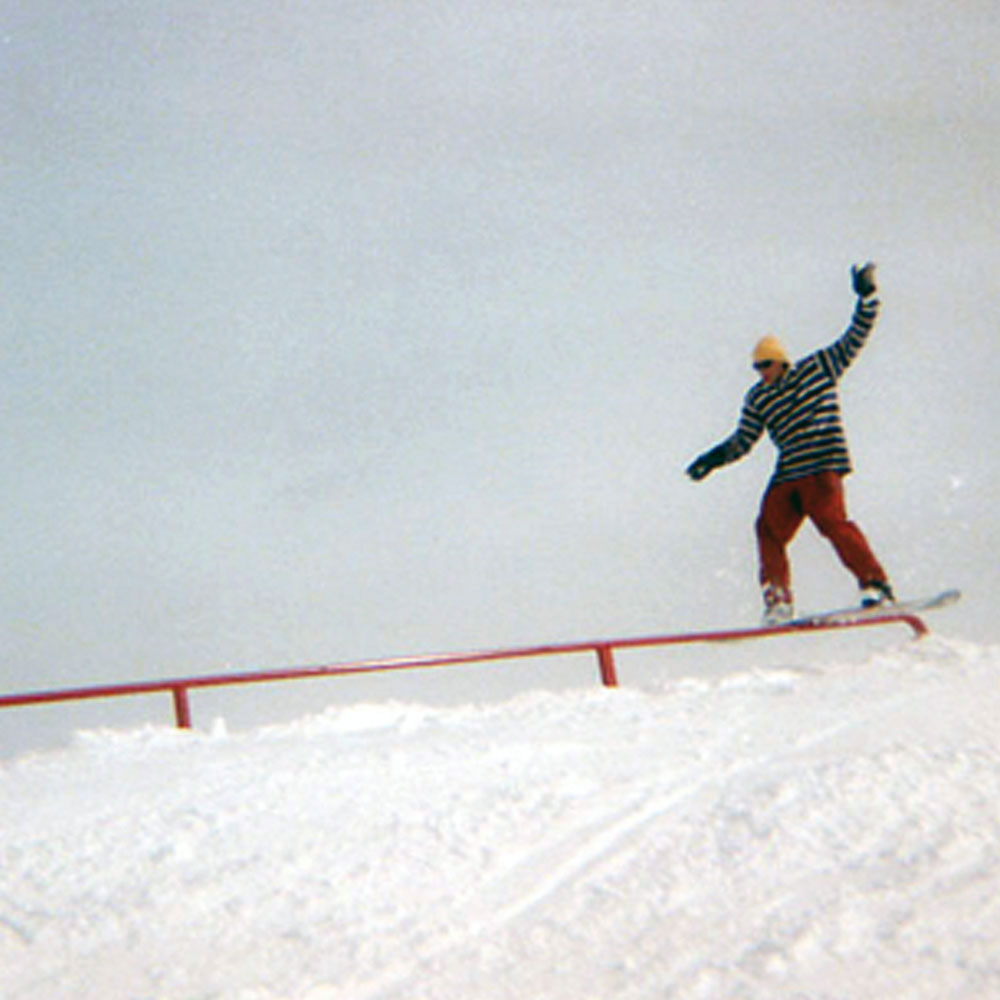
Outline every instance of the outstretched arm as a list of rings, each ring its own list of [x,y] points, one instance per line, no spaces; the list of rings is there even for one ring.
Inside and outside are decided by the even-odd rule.
[[[708,451],[699,456],[686,469],[687,475],[696,482],[705,478],[717,468],[742,458],[753,446],[763,433],[764,424],[747,399],[744,404],[738,425],[734,433]]]

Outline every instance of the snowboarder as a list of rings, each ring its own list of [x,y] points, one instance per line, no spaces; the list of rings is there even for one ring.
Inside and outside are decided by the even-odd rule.
[[[847,515],[842,480],[852,469],[840,412],[837,382],[866,342],[880,310],[873,262],[851,268],[853,286],[857,299],[851,323],[839,339],[793,364],[777,336],[764,336],[753,349],[753,366],[761,379],[748,390],[735,433],[693,461],[686,471],[697,482],[719,467],[744,457],[766,429],[779,451],[776,468],[764,494],[755,527],[757,540],[765,624],[779,624],[795,616],[787,547],[807,516],[832,544],[844,565],[855,575],[862,591],[862,606],[874,606],[895,600],[886,572],[873,553],[862,531]]]

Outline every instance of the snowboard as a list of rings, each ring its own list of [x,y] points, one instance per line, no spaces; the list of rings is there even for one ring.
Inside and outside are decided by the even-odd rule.
[[[847,622],[894,614],[920,613],[947,607],[957,602],[961,596],[961,590],[949,589],[931,596],[903,600],[867,608],[857,606],[808,614],[794,618],[786,624],[790,627],[803,627],[832,622]]]

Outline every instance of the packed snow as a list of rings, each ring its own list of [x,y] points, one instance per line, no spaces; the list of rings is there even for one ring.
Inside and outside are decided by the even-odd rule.
[[[880,652],[823,659],[824,639],[780,647],[761,642],[757,664],[733,672],[662,674],[654,664],[619,689],[532,690],[499,702],[450,707],[388,701],[334,707],[294,722],[237,733],[219,719],[192,733],[164,727],[79,732],[64,749],[29,754],[0,765],[0,991],[5,1000],[195,1000],[321,1000],[705,998],[996,998],[1000,988],[1000,649],[933,637],[918,642],[886,636]]]

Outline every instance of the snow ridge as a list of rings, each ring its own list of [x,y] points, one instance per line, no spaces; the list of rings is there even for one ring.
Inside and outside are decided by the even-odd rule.
[[[27,756],[0,767],[0,956],[5,1000],[192,998],[322,1000],[713,997],[987,998],[1000,994],[1000,827],[999,650],[934,638],[857,662],[764,667],[715,680],[660,681],[639,688],[527,694],[501,704],[443,708],[396,703],[335,709],[292,724],[230,735],[222,722],[203,734],[158,728],[80,733],[69,750]]]

